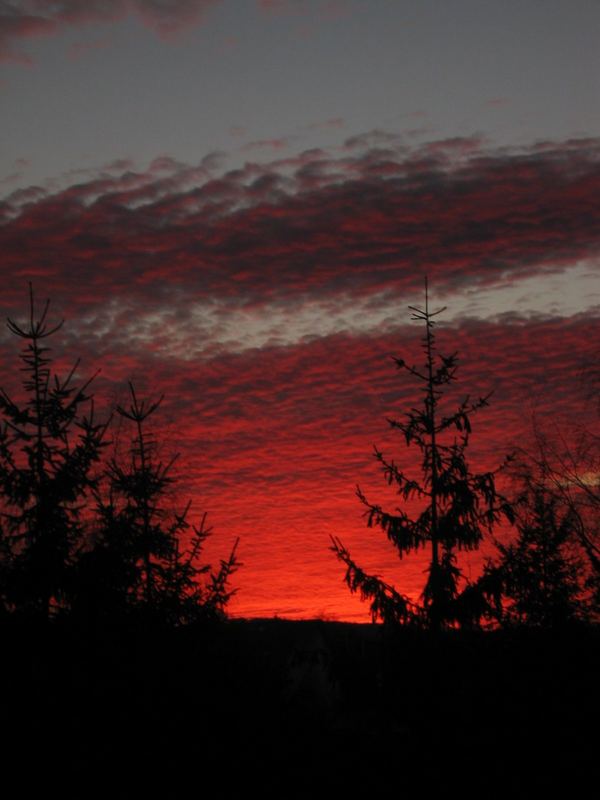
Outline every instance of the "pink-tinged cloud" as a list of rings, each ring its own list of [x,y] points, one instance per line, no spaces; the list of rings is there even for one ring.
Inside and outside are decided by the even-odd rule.
[[[55,19],[29,14],[24,10],[19,10],[11,5],[5,6],[0,7],[0,62],[13,62],[25,64],[31,64],[31,58],[13,48],[13,42],[24,39],[50,35],[56,31],[58,23]]]
[[[18,0],[5,0],[0,6],[0,62],[12,62],[29,65],[33,60],[18,47],[31,38],[52,36],[67,28],[75,28],[97,24],[115,23],[130,17],[135,18],[161,38],[171,40],[183,31],[201,24],[210,9],[220,4],[223,0]],[[256,5],[259,10],[266,13],[307,13],[310,8],[278,0],[257,0]],[[345,4],[329,0],[318,10],[323,19],[336,19],[345,9]],[[101,46],[97,41],[74,45],[70,51],[71,58],[79,58],[91,48]],[[235,46],[238,37],[230,36],[225,39],[226,46]]]
[[[400,295],[417,290],[426,271],[440,293],[509,281],[513,282],[569,267],[579,260],[597,259],[600,249],[600,140],[546,143],[521,151],[488,151],[473,139],[437,141],[415,149],[400,145],[341,155],[315,150],[269,162],[248,162],[243,168],[219,173],[220,155],[214,153],[190,168],[162,156],[147,171],[101,172],[55,193],[34,187],[7,196],[1,208],[0,240],[5,274],[15,278],[35,268],[51,275],[56,289],[70,297],[74,275],[91,286],[97,298],[116,292],[148,307],[162,303],[166,294],[180,289],[190,301],[215,299],[253,305],[307,298],[336,297],[341,291],[353,297],[375,297],[390,292]],[[9,299],[14,282],[10,279],[5,287]]]
[[[18,3],[6,2],[0,6],[0,61],[15,61],[30,64],[30,58],[18,50],[18,43],[34,37],[51,36],[66,27],[76,27],[97,23],[115,22],[130,16],[136,17],[146,26],[162,37],[171,37],[184,29],[199,24],[208,8],[218,4],[221,0],[57,0],[22,0]],[[81,55],[80,49],[76,55]]]

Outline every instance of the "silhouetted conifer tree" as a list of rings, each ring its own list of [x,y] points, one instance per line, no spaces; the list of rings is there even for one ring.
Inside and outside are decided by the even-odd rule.
[[[0,501],[2,508],[2,590],[7,608],[22,610],[47,618],[64,605],[69,581],[68,575],[83,537],[82,504],[96,483],[91,469],[100,458],[106,424],[95,423],[93,402],[88,390],[92,378],[82,385],[75,385],[76,362],[64,380],[52,372],[50,351],[44,342],[61,328],[63,322],[53,325],[48,322],[49,300],[45,303],[42,313],[36,316],[33,288],[29,287],[29,319],[24,325],[8,319],[7,324],[9,331],[26,343],[21,355],[25,400],[14,400],[4,389],[0,389],[0,412],[4,420],[0,430]]]
[[[583,582],[584,568],[581,558],[575,550],[577,520],[572,511],[562,505],[555,495],[539,486],[530,486],[518,504],[517,539],[508,544],[497,543],[501,559],[487,564],[481,580],[484,588],[495,581],[502,593],[502,604],[496,604],[498,622],[505,624],[522,624],[540,627],[555,627],[586,618],[587,606],[583,598]]]
[[[539,491],[549,500],[551,496],[557,512],[569,519],[572,533],[571,542],[577,542],[585,560],[585,582],[591,601],[591,612],[597,619],[600,614],[600,439],[591,426],[584,426],[577,420],[572,420],[569,443],[556,431],[554,436],[544,433],[534,420],[535,447],[529,451],[523,451],[520,477],[528,487],[530,494]],[[597,400],[592,392],[589,399]],[[596,387],[597,383],[593,382],[592,387]]]
[[[423,367],[410,366],[401,358],[394,358],[396,366],[416,380],[422,389],[422,405],[409,409],[402,420],[388,419],[390,426],[401,433],[407,446],[416,447],[420,452],[421,478],[411,477],[375,447],[375,456],[382,466],[387,483],[394,486],[404,502],[415,499],[423,503],[422,511],[414,518],[400,507],[394,514],[369,501],[358,486],[356,494],[366,509],[367,525],[381,527],[400,556],[422,548],[429,548],[430,556],[427,582],[422,594],[423,606],[419,608],[391,586],[361,570],[338,538],[332,537],[332,549],[347,568],[345,579],[351,591],[359,591],[363,599],[370,599],[372,618],[395,623],[417,621],[433,628],[457,622],[460,571],[456,561],[456,551],[477,549],[485,530],[490,530],[502,515],[512,519],[511,506],[496,493],[494,472],[471,473],[465,457],[471,433],[471,415],[488,405],[488,396],[472,401],[467,396],[457,407],[445,412],[442,405],[444,391],[455,379],[457,368],[457,353],[446,356],[437,353],[434,333],[435,317],[444,310],[430,311],[426,282],[425,309],[410,307],[413,320],[423,323],[426,330],[421,343],[425,358]]]
[[[112,613],[141,612],[154,620],[175,624],[221,615],[234,591],[229,588],[229,580],[239,565],[236,555],[237,540],[228,559],[222,561],[217,572],[211,572],[211,566],[200,563],[202,547],[211,530],[206,527],[206,513],[198,528],[188,522],[189,503],[181,514],[169,512],[164,506],[165,496],[174,479],[171,473],[176,456],[164,463],[158,456],[156,442],[147,428],[147,420],[158,408],[163,398],[155,402],[138,399],[134,387],[130,383],[130,403],[127,408],[117,407],[117,415],[133,425],[135,431],[127,459],[111,458],[107,464],[108,493],[104,498],[98,493],[98,509],[101,525],[99,540],[85,568],[100,592],[105,609],[112,609]]]

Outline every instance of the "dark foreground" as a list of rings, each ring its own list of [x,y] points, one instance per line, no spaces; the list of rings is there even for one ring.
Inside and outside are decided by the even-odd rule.
[[[2,625],[1,678],[2,682],[3,776],[16,775],[23,797],[35,786],[69,797],[235,797],[252,787],[262,796],[309,797],[417,796],[440,789],[452,794],[485,796],[510,791],[518,796],[543,797],[560,782],[576,797],[584,784],[598,785],[600,638],[598,629],[429,634],[406,631],[392,637],[379,627],[320,622],[269,621],[233,621],[217,627],[154,631],[129,626],[88,635],[68,628],[8,624]]]

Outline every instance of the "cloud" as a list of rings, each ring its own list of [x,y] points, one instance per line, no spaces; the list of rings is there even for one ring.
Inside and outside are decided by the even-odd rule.
[[[27,65],[32,64],[32,58],[19,47],[30,39],[55,35],[67,28],[76,28],[97,24],[116,23],[132,16],[162,39],[171,39],[185,30],[202,23],[208,11],[223,0],[17,0],[0,0],[0,62],[12,62]],[[310,15],[323,20],[335,21],[339,16],[347,12],[346,4],[340,0],[328,0],[312,10],[309,5],[291,3],[286,0],[256,0],[256,8],[263,13],[291,14],[304,16]],[[75,43],[69,50],[70,57],[76,60],[90,50],[107,46],[108,40],[104,38]],[[230,36],[225,39],[225,46],[235,46],[238,37]]]
[[[134,0],[133,9],[147,26],[163,37],[173,36],[186,27],[198,24],[207,10],[222,0]]]
[[[244,565],[234,606],[240,613],[267,614],[284,607],[300,616],[325,610],[344,618],[366,618],[366,611],[348,592],[327,546],[329,533],[341,535],[359,562],[415,597],[422,586],[425,564],[419,556],[399,564],[383,537],[366,529],[353,488],[358,481],[371,498],[393,507],[398,501],[386,487],[371,452],[374,443],[413,470],[419,462],[387,426],[384,418],[399,416],[418,399],[418,388],[395,369],[391,354],[418,363],[420,328],[408,322],[407,304],[422,301],[422,278],[427,272],[435,302],[449,306],[437,333],[441,352],[459,351],[460,365],[455,398],[494,390],[490,406],[474,418],[472,461],[475,468],[493,468],[512,447],[528,442],[532,415],[568,430],[597,411],[583,387],[582,377],[597,360],[600,300],[593,290],[600,256],[600,141],[592,139],[541,143],[518,150],[495,150],[472,138],[410,147],[391,139],[347,150],[314,150],[225,170],[217,159],[188,166],[163,154],[144,171],[124,159],[57,190],[36,186],[9,194],[0,205],[0,245],[3,255],[3,291],[0,312],[17,318],[26,312],[26,281],[32,279],[40,298],[52,295],[51,315],[67,320],[51,351],[65,372],[74,356],[82,356],[82,375],[103,368],[96,381],[98,409],[123,398],[128,378],[135,380],[141,394],[166,394],[157,433],[167,449],[181,450],[181,497],[192,496],[195,511],[208,510],[216,532],[213,552],[218,556],[240,534]],[[5,330],[0,335],[1,384],[12,390],[19,378],[15,360],[16,343]],[[587,287],[585,295],[569,295],[579,285]]]
[[[350,150],[355,149],[364,149],[367,147],[388,146],[397,143],[401,137],[397,134],[392,133],[388,131],[384,131],[375,129],[368,132],[360,134],[347,138],[343,146]]]
[[[419,362],[419,328],[404,326],[392,336],[367,338],[338,335],[287,348],[267,348],[237,356],[223,356],[182,372],[148,358],[145,371],[167,395],[165,410],[190,481],[190,490],[210,512],[217,530],[242,537],[247,574],[240,576],[240,606],[266,613],[280,597],[306,612],[321,604],[357,612],[341,583],[341,575],[326,550],[328,532],[342,534],[360,563],[391,580],[416,598],[422,586],[423,557],[399,563],[383,536],[366,529],[354,491],[357,481],[371,497],[393,509],[399,501],[387,488],[371,454],[374,441],[408,470],[418,472],[418,457],[387,427],[385,416],[399,416],[417,400],[419,388],[396,371],[388,355],[395,353]],[[532,412],[556,422],[574,414],[584,416],[579,371],[592,354],[598,319],[515,324],[479,323],[439,331],[441,352],[459,351],[461,368],[453,397],[495,390],[490,406],[473,419],[472,467],[481,469],[494,468],[511,449],[528,441]],[[266,583],[271,597],[260,597]]]
[[[585,140],[539,145],[519,151],[489,151],[472,139],[432,142],[412,150],[403,145],[344,154],[315,150],[272,161],[249,161],[239,169],[219,172],[220,159],[217,153],[191,167],[162,155],[144,172],[116,164],[60,190],[24,189],[5,197],[0,237],[6,276],[26,275],[33,267],[53,276],[54,287],[68,298],[73,294],[73,275],[93,285],[97,298],[126,295],[150,310],[178,291],[193,303],[212,299],[251,306],[295,302],[297,298],[369,297],[389,292],[398,297],[418,291],[426,272],[440,294],[495,285],[560,271],[580,261],[598,259],[600,247],[600,140]],[[12,280],[4,288],[10,298]]]
[[[402,356],[411,363],[421,363],[420,326],[408,323],[408,309],[398,307],[399,326],[391,333],[366,336],[338,334],[286,347],[271,346],[182,365],[150,341],[144,346],[114,334],[136,308],[113,306],[113,322],[104,338],[99,320],[68,318],[61,334],[52,341],[53,354],[62,357],[64,371],[76,354],[82,357],[81,376],[103,368],[96,382],[97,411],[124,399],[127,379],[134,378],[140,394],[165,395],[156,435],[167,451],[180,450],[179,485],[182,499],[193,497],[195,515],[207,509],[216,534],[212,552],[219,554],[238,534],[242,539],[245,568],[235,582],[241,589],[233,607],[244,613],[271,613],[275,606],[303,609],[300,616],[322,607],[336,609],[345,617],[366,613],[342,585],[340,571],[327,550],[328,533],[341,534],[360,564],[383,575],[416,598],[423,582],[424,559],[419,556],[399,562],[382,534],[367,530],[353,490],[357,482],[375,500],[393,509],[399,501],[386,486],[372,453],[373,442],[405,468],[418,473],[418,457],[386,424],[386,417],[397,417],[418,400],[420,388],[393,364],[390,355]],[[494,391],[489,407],[474,416],[470,461],[474,469],[494,468],[513,447],[527,444],[533,413],[560,426],[562,419],[591,419],[596,410],[585,404],[581,373],[597,356],[598,319],[575,318],[538,321],[472,321],[438,328],[438,345],[443,354],[458,350],[460,368],[449,400]],[[4,364],[2,386],[16,374],[14,354],[19,343],[4,337],[0,343],[0,363]],[[189,320],[174,307],[172,314],[184,331]],[[63,316],[59,296],[51,307],[51,318]],[[83,284],[77,288],[84,297],[89,289]],[[94,333],[104,340],[100,348]]]
[[[18,43],[34,37],[50,36],[67,27],[77,27],[94,23],[116,22],[130,16],[136,17],[146,26],[163,38],[171,37],[187,27],[197,25],[209,8],[219,3],[219,0],[23,0],[19,3],[6,0],[0,4],[0,61],[14,61],[28,64],[32,60],[18,49]],[[73,57],[78,57],[91,46],[105,46],[103,41],[102,45],[86,43],[75,46]]]
[[[50,17],[27,13],[26,7],[20,9],[8,3],[1,3],[0,8],[0,62],[13,62],[25,64],[31,63],[31,58],[13,48],[13,41],[17,40],[50,35],[56,31],[58,24],[57,20]]]

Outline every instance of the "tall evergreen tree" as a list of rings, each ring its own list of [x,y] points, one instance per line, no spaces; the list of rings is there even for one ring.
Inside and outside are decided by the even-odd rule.
[[[206,526],[206,513],[198,528],[188,521],[190,502],[180,514],[165,508],[166,494],[174,481],[172,470],[176,456],[165,462],[160,459],[156,442],[148,428],[148,420],[160,405],[162,399],[152,402],[138,398],[134,386],[130,384],[130,402],[127,408],[117,406],[117,415],[135,427],[127,457],[109,459],[106,471],[108,490],[105,496],[97,494],[98,507],[101,523],[100,535],[96,547],[87,560],[86,571],[101,592],[103,604],[117,613],[140,612],[155,620],[175,624],[221,615],[235,590],[229,589],[229,580],[240,564],[236,555],[238,541],[216,572],[200,560],[205,539],[213,532]]]
[[[422,606],[415,605],[404,595],[377,577],[367,575],[353,560],[339,538],[332,537],[332,550],[346,566],[346,581],[351,591],[359,591],[363,599],[371,601],[372,618],[395,623],[417,621],[435,629],[456,622],[460,572],[456,559],[456,550],[471,550],[478,547],[486,530],[490,530],[502,515],[512,519],[511,507],[495,490],[495,472],[473,473],[468,466],[466,455],[471,433],[471,416],[489,403],[489,395],[473,401],[468,396],[457,406],[445,412],[443,406],[444,392],[455,379],[458,366],[457,352],[447,356],[437,353],[435,337],[435,319],[445,308],[430,312],[426,282],[424,309],[411,306],[412,320],[422,323],[425,329],[422,344],[424,363],[422,367],[411,366],[401,358],[394,358],[397,368],[409,374],[421,387],[421,404],[407,411],[402,420],[388,419],[390,426],[401,433],[407,446],[420,450],[420,478],[412,477],[375,447],[373,453],[383,469],[387,483],[394,486],[402,501],[420,500],[423,508],[415,518],[402,508],[390,513],[368,499],[358,486],[356,495],[365,507],[368,527],[380,526],[401,557],[418,549],[428,548],[430,555],[428,577],[422,595]]]
[[[62,327],[62,322],[53,325],[48,322],[49,300],[45,304],[40,315],[36,315],[33,288],[29,286],[29,320],[22,325],[8,318],[8,330],[26,344],[21,353],[24,401],[14,400],[5,389],[0,389],[0,413],[4,419],[0,431],[0,496],[3,540],[2,557],[2,588],[4,604],[10,609],[19,609],[48,618],[65,603],[68,574],[83,536],[82,504],[97,482],[92,469],[100,458],[106,425],[95,422],[93,400],[88,391],[92,378],[79,386],[75,382],[78,360],[64,379],[53,373],[50,350],[44,342]]]

